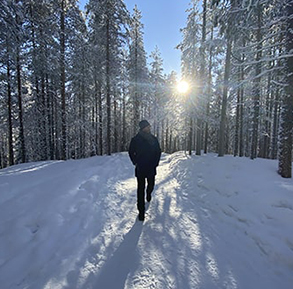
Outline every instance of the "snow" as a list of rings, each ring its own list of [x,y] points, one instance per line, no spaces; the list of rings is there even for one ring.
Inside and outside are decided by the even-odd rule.
[[[159,168],[152,200],[147,207],[145,222],[137,221],[136,196],[136,181],[133,167],[126,153],[96,157],[80,160],[39,162],[19,165],[0,170],[0,288],[52,288],[56,289],[125,288],[209,288],[272,288],[290,289],[293,283],[293,179],[282,179],[276,172],[277,160],[251,159],[228,156],[220,158],[213,154],[187,157],[182,151],[171,155],[163,154]]]

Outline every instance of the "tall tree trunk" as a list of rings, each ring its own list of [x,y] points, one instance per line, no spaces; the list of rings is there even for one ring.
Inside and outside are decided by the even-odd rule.
[[[265,119],[264,122],[264,132],[262,136],[263,141],[263,145],[261,150],[262,154],[261,156],[264,158],[268,158],[269,156],[269,150],[270,138],[271,132],[270,134],[271,120],[271,112],[272,102],[271,83],[271,74],[269,71],[268,78],[267,94],[266,101]]]
[[[117,91],[115,91],[114,98],[114,129],[114,152],[118,152],[119,133],[118,130],[118,112],[117,95]]]
[[[26,161],[26,152],[24,134],[23,115],[22,95],[22,91],[21,72],[20,55],[19,46],[19,42],[17,45],[16,65],[17,73],[18,98],[18,105],[19,125],[19,133],[20,147],[21,149],[20,154],[21,160],[24,164]]]
[[[279,161],[279,167],[278,171],[281,176],[285,178],[292,178],[292,141],[293,119],[293,56],[286,58],[286,81],[287,85],[285,89],[285,93],[283,97],[282,104],[281,118],[280,129],[280,138]],[[289,0],[287,2],[287,19],[286,42],[286,50],[289,54],[293,49],[293,21],[292,17],[293,13],[293,2]]]
[[[208,150],[209,131],[209,127],[208,125],[209,121],[210,109],[210,102],[212,91],[212,68],[213,52],[212,45],[209,52],[209,63],[208,82],[208,87],[207,91],[208,97],[208,101],[206,105],[206,112],[205,131],[204,152],[206,154]],[[213,28],[211,28],[211,36],[210,40],[213,41]]]
[[[244,87],[245,86],[241,85],[240,92],[240,101],[239,120],[239,156],[242,157],[243,157],[244,153],[244,134],[243,130],[244,118],[243,120],[244,114]],[[240,73],[240,78],[242,82],[244,79],[244,68],[245,67],[241,66]],[[242,59],[243,63],[245,59],[245,56],[243,53]],[[243,47],[245,47],[245,40],[243,40]]]
[[[97,77],[96,73],[95,72],[94,79],[94,96],[95,114],[95,151],[96,155],[102,154],[102,152],[100,150],[99,144],[99,140],[100,118],[99,120],[100,114],[100,110],[99,110],[101,94],[100,96],[100,88],[98,84]]]
[[[60,121],[58,111],[59,113],[59,101],[56,94],[54,94],[53,103],[54,107],[53,112],[53,119],[55,134],[54,133],[55,152],[55,158],[58,159],[62,158],[61,153],[61,144],[59,141],[60,138],[62,138],[62,134],[60,134],[60,130],[61,130],[59,126]],[[56,85],[55,81],[52,85],[52,90],[57,92],[60,88],[59,81]]]
[[[122,134],[121,147],[121,151],[125,151],[126,149],[126,95],[125,90],[126,90],[124,85],[123,83],[122,92]]]
[[[261,91],[260,86],[261,76],[260,78],[261,70],[261,65],[260,61],[262,56],[262,30],[261,32],[262,26],[262,9],[261,4],[258,4],[257,13],[257,19],[258,23],[257,36],[256,40],[257,42],[256,67],[255,72],[256,76],[254,81],[253,96],[253,101],[254,105],[252,125],[252,134],[251,151],[250,158],[253,159],[257,157],[258,141],[258,133],[260,113],[260,97]]]
[[[86,130],[87,132],[86,125],[86,96],[85,77],[85,68],[84,66],[86,62],[86,60],[84,56],[84,51],[82,51],[83,61],[83,63],[81,72],[82,76],[82,80],[80,84],[81,88],[81,97],[82,115],[82,149],[83,151],[81,153],[83,157],[85,157],[89,154],[87,154]],[[90,146],[90,154],[91,152],[92,146],[91,148]],[[90,142],[91,144],[91,140],[90,138]]]
[[[111,156],[111,104],[110,85],[110,27],[109,16],[106,21],[106,38],[107,36],[106,43],[106,92],[107,112],[107,138],[106,136],[107,141],[106,145],[107,149],[107,154]]]
[[[14,161],[13,142],[13,138],[12,119],[12,106],[11,87],[11,81],[10,62],[10,55],[8,38],[6,43],[7,47],[7,92],[8,98],[7,102],[8,112],[8,142],[9,162],[9,166],[14,165]]]
[[[206,24],[207,0],[203,0],[203,10],[202,31],[202,35],[200,51],[200,74],[199,79],[200,77],[200,89],[199,94],[200,98],[199,103],[202,103],[204,98],[203,93],[204,95],[204,85],[205,65],[205,53],[204,46],[206,38]],[[197,120],[197,125],[196,127],[197,131],[196,136],[196,155],[201,155],[202,137],[202,116],[199,116]]]
[[[225,136],[226,134],[226,123],[227,119],[226,115],[227,107],[228,85],[229,78],[230,72],[231,54],[232,46],[232,42],[231,37],[228,32],[227,46],[226,55],[225,65],[224,82],[223,95],[221,113],[220,127],[219,136],[219,151],[218,155],[219,157],[224,156],[225,152],[226,144]]]
[[[135,81],[134,104],[134,128],[136,128],[138,127],[139,117],[139,107],[138,90],[138,49],[137,44],[138,46],[138,40],[137,29],[134,31],[136,32],[135,41]]]
[[[41,94],[40,92],[41,100],[41,132],[40,130],[41,138],[41,150],[40,152],[41,160],[46,160],[46,148],[47,150],[46,141],[46,109],[45,92],[45,88],[44,71],[42,71],[41,74]]]
[[[164,153],[165,151],[166,148],[165,147],[165,124],[164,117],[161,122],[161,148]]]
[[[98,123],[99,129],[99,149],[100,155],[103,155],[104,151],[103,150],[103,115],[102,98],[102,89],[100,86],[99,91],[98,99],[99,113],[99,119]]]
[[[48,74],[46,72],[46,83],[47,101],[48,105],[47,108],[47,112],[48,118],[47,122],[48,130],[48,144],[49,146],[48,159],[54,160],[54,143],[53,141],[54,137],[54,133],[53,128],[54,130],[53,121],[53,94],[50,88],[50,83]]]
[[[241,86],[239,86],[237,90],[237,99],[236,114],[236,118],[235,133],[235,137],[234,152],[234,156],[237,156],[239,151],[239,134],[240,120],[240,116],[241,94]],[[241,67],[239,67],[238,72],[238,85],[241,81]]]
[[[77,96],[78,114],[78,123],[79,131],[77,135],[76,135],[78,146],[78,150],[77,148],[78,153],[76,156],[76,158],[84,158],[84,144],[83,133],[84,129],[83,126],[84,124],[82,120],[83,120],[83,116],[82,99],[80,92]],[[80,90],[80,85],[79,88]]]
[[[245,59],[245,55],[243,54],[242,53],[240,60],[240,65],[238,71],[238,84],[239,86],[237,90],[237,103],[236,116],[235,137],[234,156],[240,155],[238,156],[242,157],[243,155],[243,148],[244,144],[243,135],[243,121],[244,93],[243,83],[244,77],[244,69],[242,64],[243,64]],[[243,47],[245,47],[245,41],[243,36],[242,44],[243,42]]]
[[[189,155],[193,154],[192,153],[193,133],[193,120],[191,116],[189,118],[189,127],[188,142],[188,147]],[[198,133],[198,130],[197,131]]]
[[[96,109],[96,99],[94,99],[92,105],[91,119],[92,127],[91,125],[90,142],[90,146],[91,144],[90,151],[90,156],[92,156],[96,155],[96,121],[96,114],[97,116]]]
[[[61,79],[61,101],[62,103],[61,108],[62,130],[62,143],[61,156],[64,161],[66,158],[66,137],[67,139],[66,130],[66,106],[65,85],[65,80],[66,82],[65,75],[65,0],[62,0],[61,3],[60,27],[61,28],[60,35],[60,53],[61,53],[60,57]]]
[[[166,127],[165,142],[165,151],[166,153],[170,153],[169,142],[169,122],[167,117],[166,122]]]
[[[275,92],[275,95],[273,107],[273,127],[271,145],[272,149],[271,154],[271,158],[273,159],[277,159],[278,149],[278,135],[279,117],[280,103],[279,105],[280,100],[279,93],[279,89],[277,88]]]

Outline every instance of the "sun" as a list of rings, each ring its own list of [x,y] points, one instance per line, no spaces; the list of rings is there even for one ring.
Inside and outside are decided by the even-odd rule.
[[[185,81],[180,81],[179,83],[178,81],[177,88],[177,89],[179,93],[183,93],[183,94],[187,92],[189,89],[189,84]]]

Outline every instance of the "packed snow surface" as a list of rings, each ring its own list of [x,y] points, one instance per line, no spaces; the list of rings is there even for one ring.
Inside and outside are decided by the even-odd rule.
[[[126,153],[97,157],[81,160],[39,162],[19,165],[0,170],[0,289],[20,288],[71,289],[119,289],[123,288],[186,289],[240,288],[249,289],[293,289],[293,179],[283,179],[276,173],[277,161],[260,159],[253,160],[229,156],[220,158],[213,154],[187,157],[182,151],[171,155],[163,154],[158,171],[153,197],[147,208],[145,222],[137,221],[136,196],[136,181],[133,167]]]

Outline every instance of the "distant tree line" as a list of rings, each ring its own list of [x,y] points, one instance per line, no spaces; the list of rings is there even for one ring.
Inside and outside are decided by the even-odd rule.
[[[84,12],[80,11],[77,0],[1,0],[0,8],[0,168],[23,162],[56,159],[83,158],[95,155],[109,154],[126,150],[131,137],[136,133],[139,119],[146,118],[151,122],[153,131],[159,137],[163,151],[170,153],[179,150],[195,150],[197,155],[209,151],[218,152],[219,156],[229,154],[252,157],[279,158],[279,173],[285,177],[291,177],[292,155],[292,111],[293,101],[292,91],[292,0],[245,1],[192,0],[187,15],[186,27],[182,29],[182,41],[178,46],[182,53],[182,75],[191,85],[191,89],[187,95],[179,95],[176,91],[177,74],[173,72],[166,76],[163,71],[163,61],[157,46],[148,58],[144,48],[142,15],[136,6],[131,14],[127,9],[123,0],[89,0]]]

